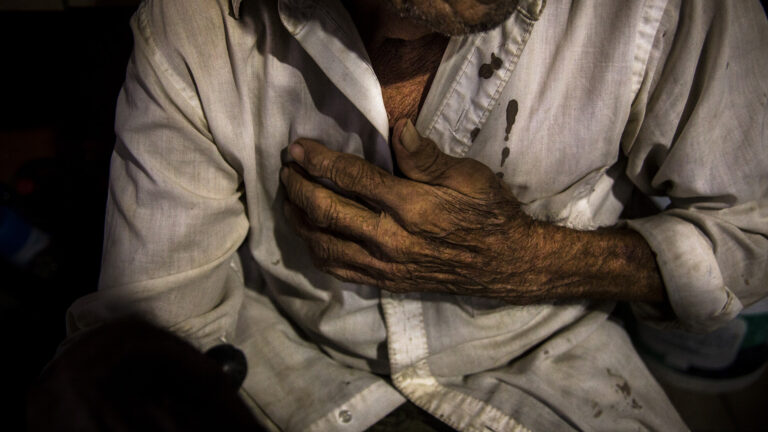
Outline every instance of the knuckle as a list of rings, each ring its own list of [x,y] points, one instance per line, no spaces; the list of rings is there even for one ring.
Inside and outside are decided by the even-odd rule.
[[[380,213],[377,218],[373,221],[370,231],[371,240],[370,242],[370,249],[373,256],[378,259],[389,259],[395,256],[397,251],[395,238],[397,234],[393,232],[391,225],[391,218],[385,213]]]
[[[399,274],[400,278],[410,282],[414,282],[415,270],[415,265],[411,263],[407,263],[399,267]]]
[[[312,191],[306,207],[307,214],[311,222],[320,227],[324,228],[329,226],[336,216],[336,206],[334,201],[326,189],[317,188]]]
[[[399,215],[404,228],[410,232],[419,232],[425,224],[432,222],[441,215],[435,211],[435,207],[432,196],[421,192],[412,194],[413,199],[408,200],[399,211]]]
[[[318,213],[316,222],[319,227],[326,228],[332,227],[335,223],[338,217],[337,212],[337,203],[333,200],[328,200],[327,202],[320,206],[320,209]]]
[[[457,159],[442,152],[431,140],[424,148],[419,156],[411,161],[412,167],[420,178],[424,178],[433,181],[438,181],[452,165],[454,165]]]
[[[403,209],[400,214],[404,228],[411,232],[417,229],[418,225],[423,221],[426,215],[423,206],[420,202],[412,201]]]
[[[322,261],[324,265],[331,261],[333,254],[333,248],[328,242],[318,241],[314,243],[314,253],[317,258]]]
[[[338,156],[333,158],[314,158],[312,166],[317,169],[317,174],[322,177],[329,178],[332,176],[335,166],[339,158]]]
[[[329,179],[338,185],[348,190],[364,190],[380,184],[382,180],[381,175],[366,162],[360,158],[354,155],[344,154],[334,159],[331,163],[329,174]]]
[[[408,260],[411,256],[412,249],[410,246],[410,236],[406,233],[388,216],[378,218],[376,232],[376,238],[380,239],[379,248],[380,254],[392,261],[399,262]]]
[[[296,179],[294,173],[290,172],[287,176],[287,180],[285,184],[286,190],[291,201],[301,204],[302,200],[302,186],[301,182]]]
[[[332,171],[331,180],[340,185],[348,185],[355,184],[361,179],[362,175],[360,168],[360,164],[354,163],[347,157],[337,157],[332,164]]]
[[[325,190],[318,186],[314,186],[311,190],[308,195],[308,201],[312,203],[313,206],[317,206],[321,204],[326,198]]]
[[[305,161],[304,166],[307,171],[314,175],[317,170],[321,169],[323,163],[328,159],[328,155],[326,152],[318,151],[311,145],[304,145],[304,159]]]
[[[298,206],[303,209],[306,209],[310,201],[307,195],[308,193],[306,186],[299,181],[296,181],[291,183],[288,187],[288,194],[290,201]]]
[[[432,173],[442,168],[442,153],[437,149],[436,145],[429,143],[429,145],[425,145],[422,156],[414,161],[415,168],[426,173]]]
[[[377,167],[372,167],[372,169],[366,171],[370,172],[369,179],[368,179],[370,186],[383,186],[386,184],[386,180],[389,174]]]
[[[318,188],[314,188],[311,192],[308,193],[305,205],[305,210],[309,219],[314,222],[317,218],[317,216],[321,211],[323,203],[323,196],[322,190]]]

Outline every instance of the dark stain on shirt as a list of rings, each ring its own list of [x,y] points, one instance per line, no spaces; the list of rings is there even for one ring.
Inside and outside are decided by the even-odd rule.
[[[491,63],[483,63],[479,69],[479,76],[484,79],[489,79],[493,75],[494,71],[500,69],[503,63],[501,59],[494,54],[496,53],[491,53]]]
[[[630,397],[632,393],[631,388],[626,379],[621,375],[614,372],[609,368],[607,368],[606,371],[609,376],[616,378],[621,382],[615,385],[616,389],[626,398]]]
[[[643,409],[643,406],[638,402],[636,398],[632,397],[632,391],[630,386],[626,379],[620,374],[613,372],[609,367],[606,371],[608,375],[620,381],[620,382],[614,385],[617,390],[625,399],[629,404],[632,409],[639,410]]]
[[[518,111],[518,103],[515,99],[511,99],[507,105],[506,112],[506,117],[507,123],[505,131],[506,133],[504,140],[506,141],[508,140],[511,129],[515,122]]]
[[[493,74],[493,70],[490,64],[482,64],[479,70],[479,75],[481,78],[486,79],[490,78]]]
[[[597,418],[601,416],[603,412],[600,406],[597,402],[593,401],[591,401],[591,405],[593,412],[593,418]]]
[[[495,71],[496,70],[500,69],[502,65],[502,61],[499,57],[495,56],[495,53],[491,53],[491,64]]]
[[[631,395],[631,388],[626,380],[625,379],[622,383],[616,384],[616,388],[626,397],[632,396]]]
[[[470,136],[471,142],[474,142],[478,135],[481,129],[477,127],[471,131]]]
[[[506,147],[502,150],[500,166],[503,166],[506,160],[509,156],[510,155],[510,151],[508,147]]]
[[[496,172],[495,174],[497,178],[502,179],[503,179],[504,175],[504,173],[502,172]]]

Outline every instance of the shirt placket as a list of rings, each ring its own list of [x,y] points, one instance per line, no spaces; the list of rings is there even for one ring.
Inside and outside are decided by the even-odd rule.
[[[495,30],[462,38],[454,37],[450,42],[418,118],[416,126],[420,133],[436,142],[443,151],[454,156],[464,156],[470,149],[493,109],[500,101],[503,89],[509,80],[543,6],[542,2],[521,0],[515,13],[501,26]],[[428,332],[440,331],[440,327],[425,322],[422,298],[420,293],[398,294],[382,291],[381,296],[387,332],[388,350],[393,384],[413,402],[453,427],[462,430],[528,430],[519,422],[480,400],[441,385],[429,370]]]
[[[543,5],[540,0],[520,0],[517,10],[503,25],[494,30],[465,37],[454,37],[449,44],[416,123],[421,134],[432,139],[448,154],[463,156],[468,151],[498,100],[513,71]],[[483,401],[441,385],[429,370],[427,332],[440,330],[431,328],[424,320],[422,297],[419,293],[397,294],[382,291],[381,298],[387,332],[388,352],[393,383],[400,392],[422,408],[459,430],[502,430],[527,431],[523,425]],[[286,27],[334,84],[359,110],[379,132],[382,138],[377,144],[382,159],[374,162],[391,168],[388,145],[388,121],[379,83],[353,24],[342,18],[346,14],[339,3],[291,0],[280,2],[281,19]],[[344,412],[339,415],[342,420],[349,417]]]

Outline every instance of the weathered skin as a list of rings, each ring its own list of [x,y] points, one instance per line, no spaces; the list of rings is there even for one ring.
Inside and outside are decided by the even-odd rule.
[[[517,5],[518,0],[390,0],[390,3],[399,15],[416,20],[432,30],[447,35],[457,35],[484,31],[499,25],[510,15]]]
[[[373,285],[395,292],[434,291],[495,297],[521,304],[567,298],[602,298],[654,301],[663,300],[663,291],[652,253],[641,237],[630,230],[609,229],[590,232],[581,232],[534,221],[521,211],[519,202],[488,167],[472,159],[451,157],[441,152],[434,143],[419,136],[409,121],[400,121],[396,125],[392,144],[397,161],[406,178],[398,178],[354,155],[335,152],[312,140],[298,140],[289,149],[295,161],[282,169],[281,178],[288,196],[284,210],[298,233],[307,243],[318,267],[342,280]],[[314,182],[313,178],[329,179],[354,200],[340,195]]]
[[[330,151],[318,142],[302,139],[291,145],[290,151],[295,161],[282,169],[281,178],[287,192],[285,211],[297,232],[307,243],[319,268],[343,280],[372,285],[396,292],[435,291],[495,297],[519,304],[578,298],[598,298],[637,301],[664,301],[665,293],[652,251],[640,235],[627,229],[606,229],[590,232],[576,231],[535,221],[521,211],[520,204],[498,176],[479,161],[445,156],[432,141],[420,137],[412,125],[445,46],[445,39],[435,38],[435,29],[443,33],[466,32],[469,27],[486,25],[499,18],[490,11],[512,11],[516,0],[392,0],[388,3],[372,0],[344,0],[358,24],[381,85],[390,125],[395,125],[391,144],[399,167],[406,178],[395,177],[356,156]],[[334,192],[316,182],[317,177],[331,180],[348,198]]]

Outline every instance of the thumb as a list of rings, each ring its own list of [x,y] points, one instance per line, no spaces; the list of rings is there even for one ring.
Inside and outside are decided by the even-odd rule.
[[[471,196],[481,191],[485,191],[498,185],[498,180],[490,169],[481,163],[472,159],[449,156],[441,151],[433,141],[420,135],[410,120],[402,119],[395,124],[393,131],[392,145],[399,168],[410,179],[424,183],[443,186]]]
[[[400,169],[409,179],[430,184],[440,184],[448,171],[457,164],[459,160],[442,152],[433,141],[420,135],[410,120],[401,118],[394,126],[392,139],[393,149]]]

